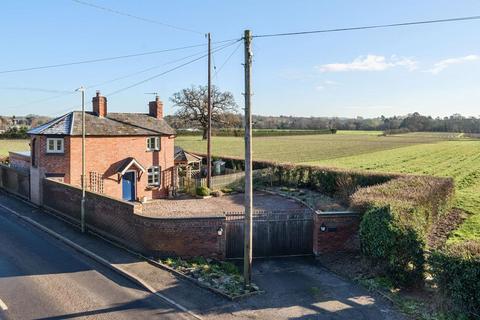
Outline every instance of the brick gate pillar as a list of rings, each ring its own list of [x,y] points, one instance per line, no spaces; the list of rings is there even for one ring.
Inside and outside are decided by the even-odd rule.
[[[358,251],[360,247],[358,232],[360,220],[360,214],[353,212],[317,212],[314,217],[313,249],[314,255],[319,255],[323,253],[340,252],[351,252]]]

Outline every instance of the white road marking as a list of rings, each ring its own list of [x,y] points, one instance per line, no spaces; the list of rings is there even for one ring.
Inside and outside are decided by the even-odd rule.
[[[8,310],[8,308],[6,304],[0,299],[0,309],[4,311]]]

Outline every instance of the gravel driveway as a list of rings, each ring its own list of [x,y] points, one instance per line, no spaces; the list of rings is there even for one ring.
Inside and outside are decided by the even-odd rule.
[[[243,204],[244,198],[243,192],[231,195],[225,195],[221,197],[214,197],[206,199],[199,199],[188,197],[176,199],[161,199],[148,202],[143,205],[143,215],[147,216],[156,217],[187,216],[207,216],[223,215],[224,212],[244,212]],[[289,210],[288,211],[308,209],[297,201],[280,196],[261,192],[254,192],[253,202],[254,206],[254,210],[265,211]]]

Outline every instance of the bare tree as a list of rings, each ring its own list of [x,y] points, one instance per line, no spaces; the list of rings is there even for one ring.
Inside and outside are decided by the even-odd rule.
[[[203,129],[203,139],[206,139],[208,126],[208,102],[207,98],[208,90],[207,86],[192,86],[191,88],[185,89],[173,94],[170,100],[178,109],[174,114],[186,123],[196,123]],[[235,101],[232,93],[227,91],[221,92],[216,86],[212,86],[212,127],[217,126],[228,127],[234,125],[231,121],[234,117],[230,116],[238,111],[238,106]]]

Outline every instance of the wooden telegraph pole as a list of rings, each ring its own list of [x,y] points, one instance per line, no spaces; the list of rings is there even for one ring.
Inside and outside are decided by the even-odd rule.
[[[208,40],[208,82],[207,89],[208,87],[207,101],[208,107],[207,115],[208,119],[207,132],[207,187],[211,189],[211,178],[212,174],[211,172],[212,168],[211,159],[211,132],[212,108],[211,85],[211,34],[209,33],[207,34]]]
[[[252,263],[252,215],[253,205],[252,182],[252,151],[251,136],[252,128],[251,105],[251,72],[252,54],[251,43],[252,37],[250,29],[244,31],[245,61],[244,67],[245,73],[245,144],[245,195],[244,204],[245,208],[244,233],[244,284],[245,288],[249,287],[251,283]]]

